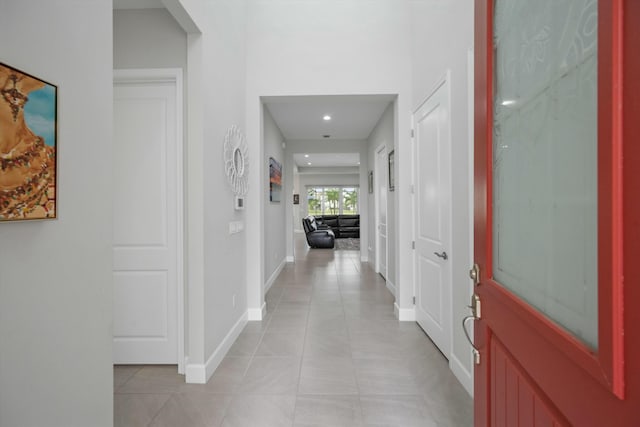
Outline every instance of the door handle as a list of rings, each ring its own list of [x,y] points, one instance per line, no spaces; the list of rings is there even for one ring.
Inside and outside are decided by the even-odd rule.
[[[480,352],[474,343],[467,329],[467,324],[469,320],[479,320],[481,317],[480,300],[478,295],[474,293],[472,296],[471,305],[467,307],[470,308],[472,312],[472,314],[464,317],[462,320],[462,325],[463,331],[467,340],[472,348],[475,364],[480,364]]]
[[[448,258],[448,256],[446,252],[444,250],[442,253],[434,252],[435,255],[443,259],[443,260],[447,260]]]

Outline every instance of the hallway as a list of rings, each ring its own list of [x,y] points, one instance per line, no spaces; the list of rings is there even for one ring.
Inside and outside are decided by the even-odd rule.
[[[261,322],[249,322],[207,385],[186,384],[173,366],[119,366],[114,369],[115,427],[160,426],[179,427],[362,426],[440,426],[463,427],[473,425],[472,400],[450,371],[447,362],[415,323],[396,321],[393,311],[393,298],[378,275],[368,265],[359,261],[359,250],[308,250],[302,234],[296,234],[296,263],[286,265],[266,296],[268,316]]]

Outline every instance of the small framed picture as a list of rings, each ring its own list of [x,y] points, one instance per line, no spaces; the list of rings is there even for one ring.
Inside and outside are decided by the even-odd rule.
[[[293,194],[293,204],[295,205],[299,205],[300,201],[299,200],[299,194]]]
[[[394,166],[395,160],[395,150],[392,150],[388,155],[389,185],[389,191],[394,191],[395,189],[395,177],[394,179],[395,171],[395,164]]]
[[[373,186],[374,188],[373,179],[373,171],[371,170],[368,175],[368,191],[369,193],[373,193]]]

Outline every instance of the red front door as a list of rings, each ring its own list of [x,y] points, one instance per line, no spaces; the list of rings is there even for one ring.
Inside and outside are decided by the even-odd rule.
[[[475,258],[481,276],[475,290],[481,302],[481,318],[475,322],[475,343],[480,352],[480,362],[475,369],[475,426],[640,426],[640,197],[640,0],[475,0]]]

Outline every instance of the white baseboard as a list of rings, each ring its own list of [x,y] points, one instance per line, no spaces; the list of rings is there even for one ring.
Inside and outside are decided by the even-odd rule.
[[[191,364],[187,363],[185,374],[185,379],[186,383],[205,384],[217,368],[247,323],[248,319],[247,313],[244,313],[227,334],[220,344],[207,360],[205,364]]]
[[[398,303],[394,303],[394,312],[399,321],[415,321],[416,319],[415,312],[415,308],[411,308],[405,309],[401,308],[396,304]]]
[[[294,263],[295,261],[295,260],[294,256],[287,256],[286,258],[286,262],[289,263]]]
[[[369,259],[367,255],[363,255],[365,256],[361,256],[361,262],[366,263],[367,263]]]
[[[387,288],[395,298],[396,294],[396,286],[391,281],[387,280],[386,282],[386,286]]]
[[[283,259],[276,269],[274,271],[265,284],[264,290],[265,294],[269,290],[286,264],[288,259],[284,258]]]
[[[266,315],[266,304],[264,301],[261,307],[262,308],[252,309],[254,308],[249,308],[247,312],[248,317],[248,321],[259,321],[263,320]]]
[[[449,360],[449,365],[450,369],[472,398],[473,397],[474,381],[473,374],[467,370],[467,369],[456,356],[455,354],[451,353]],[[473,356],[469,355],[470,359]]]

